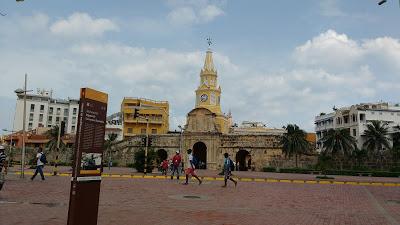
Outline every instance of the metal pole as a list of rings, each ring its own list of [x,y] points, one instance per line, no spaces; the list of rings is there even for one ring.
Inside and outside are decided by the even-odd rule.
[[[147,156],[148,150],[149,136],[148,132],[149,124],[149,119],[147,116],[146,121],[147,121],[146,126],[146,138],[145,153],[145,157],[144,170],[144,174],[147,174]]]
[[[54,167],[53,175],[56,176],[58,172],[58,165],[59,151],[60,141],[61,125],[61,121],[60,124],[58,126],[58,132],[57,145],[55,162]]]
[[[24,92],[24,99],[23,116],[23,129],[22,146],[22,151],[21,168],[21,178],[24,178],[24,174],[25,158],[25,144],[26,126],[26,101],[27,83],[27,74],[25,74]]]

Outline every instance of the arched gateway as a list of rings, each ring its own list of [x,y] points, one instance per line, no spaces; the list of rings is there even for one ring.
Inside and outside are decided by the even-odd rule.
[[[202,142],[198,142],[194,144],[193,149],[193,156],[197,158],[199,162],[199,169],[206,169],[207,167],[207,146]]]
[[[236,163],[239,163],[239,165],[238,169],[241,171],[247,171],[248,169],[248,161],[250,156],[249,151],[241,149],[243,150],[239,150],[236,154]]]

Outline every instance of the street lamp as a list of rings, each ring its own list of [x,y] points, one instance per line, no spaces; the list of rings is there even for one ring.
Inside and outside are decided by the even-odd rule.
[[[23,112],[23,128],[22,145],[22,149],[21,166],[21,178],[24,178],[24,174],[25,158],[25,144],[26,126],[26,93],[31,91],[33,90],[27,90],[27,74],[25,74],[24,85],[24,89],[19,88],[15,90],[15,92],[18,96],[19,95],[23,94],[24,99]]]

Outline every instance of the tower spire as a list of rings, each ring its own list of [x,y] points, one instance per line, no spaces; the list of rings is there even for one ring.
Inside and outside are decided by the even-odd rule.
[[[203,71],[207,72],[211,72],[215,73],[216,72],[213,61],[212,53],[211,49],[212,39],[209,37],[206,39],[208,44],[208,49],[206,53],[205,63],[204,64]]]

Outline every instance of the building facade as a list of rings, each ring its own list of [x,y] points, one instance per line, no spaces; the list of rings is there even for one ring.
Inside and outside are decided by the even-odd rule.
[[[329,129],[348,129],[350,133],[357,141],[357,147],[361,149],[365,141],[364,132],[367,128],[367,124],[371,123],[371,121],[380,121],[387,125],[389,133],[393,133],[399,128],[397,128],[400,124],[400,105],[391,105],[388,103],[379,102],[381,103],[363,103],[337,109],[330,113],[326,114],[322,113],[318,116],[315,117],[316,145],[317,151],[323,151],[323,146],[322,139],[327,133]]]
[[[149,134],[152,141],[151,148],[157,152],[160,161],[167,158],[172,158],[176,151],[180,151],[183,156],[183,160],[187,160],[186,149],[192,149],[194,155],[198,158],[201,163],[200,168],[218,170],[222,168],[224,160],[223,155],[225,152],[229,154],[232,160],[236,162],[240,170],[261,170],[266,166],[281,166],[283,161],[290,162],[282,157],[282,149],[280,143],[281,138],[285,131],[281,129],[268,128],[263,124],[256,122],[248,122],[240,126],[232,125],[232,117],[231,113],[225,114],[221,111],[221,97],[222,93],[221,88],[218,84],[217,73],[213,61],[212,52],[209,48],[206,53],[204,65],[200,72],[200,84],[195,91],[196,97],[194,107],[187,115],[186,125],[183,127],[181,132],[170,132],[162,134]],[[137,132],[130,135],[124,135],[124,141],[118,143],[118,153],[117,158],[121,158],[120,165],[133,163],[134,152],[144,148],[142,140],[144,136],[143,132]],[[130,109],[125,111],[123,106],[124,116],[130,116],[134,111]],[[124,134],[127,132],[124,120]],[[283,166],[291,166],[287,164]]]
[[[123,128],[123,137],[128,138],[140,134],[146,134],[147,122],[149,126],[148,130],[149,134],[166,134],[169,129],[169,103],[166,101],[157,101],[148,99],[140,98],[133,98],[125,97],[122,102],[121,107],[122,120]],[[139,109],[139,116],[135,119],[134,116],[135,109]]]
[[[27,94],[26,99],[26,130],[31,130],[42,127],[51,128],[52,126],[59,125],[62,121],[66,121],[66,133],[76,133],[78,112],[79,110],[79,100],[73,99],[56,99],[52,98],[52,91],[38,90],[36,94]],[[24,98],[24,94],[17,94],[15,117],[13,124],[13,129],[18,131],[23,129],[23,118]]]

